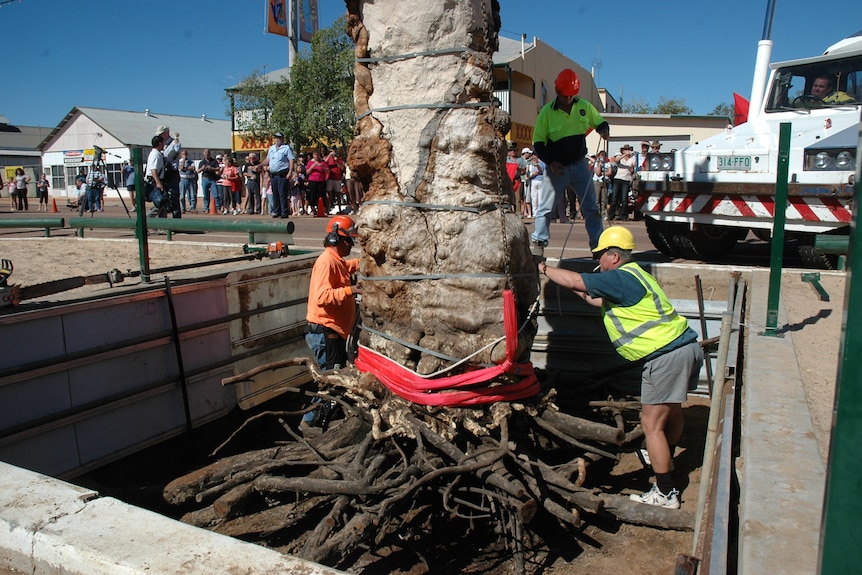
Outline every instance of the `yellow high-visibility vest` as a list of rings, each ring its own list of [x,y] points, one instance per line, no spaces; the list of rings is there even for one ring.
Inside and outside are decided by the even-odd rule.
[[[608,302],[603,303],[602,309],[605,328],[617,352],[627,360],[634,361],[643,358],[669,344],[682,334],[688,327],[688,320],[677,313],[655,279],[634,262],[629,262],[617,269],[633,275],[646,290],[646,294],[637,304],[630,306],[622,306]]]

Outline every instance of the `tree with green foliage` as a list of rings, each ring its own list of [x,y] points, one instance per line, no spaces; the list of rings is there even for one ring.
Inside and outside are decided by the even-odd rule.
[[[681,115],[689,115],[694,113],[692,109],[687,105],[685,98],[668,98],[661,96],[654,110],[654,114]]]
[[[732,122],[735,116],[735,109],[733,105],[726,102],[721,102],[715,106],[713,110],[708,115],[717,116],[721,116],[729,118]]]
[[[314,36],[309,50],[300,50],[287,78],[268,78],[256,71],[242,81],[232,93],[234,117],[238,118],[237,128],[256,138],[264,138],[277,131],[283,132],[289,141],[299,149],[319,145],[346,147],[353,136],[355,121],[353,98],[353,43],[345,31],[345,18],[341,17],[329,27],[318,31]]]
[[[688,106],[684,98],[668,98],[664,96],[660,97],[657,105],[653,107],[640,97],[636,97],[621,106],[623,113],[632,114],[652,114],[677,115],[694,114],[693,110]]]
[[[622,104],[621,107],[623,113],[632,114],[653,114],[652,108],[643,98],[636,96],[630,101]]]

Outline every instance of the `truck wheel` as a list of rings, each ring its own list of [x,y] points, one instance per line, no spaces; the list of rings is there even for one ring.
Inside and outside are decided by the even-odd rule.
[[[815,252],[813,245],[808,245],[798,244],[798,252],[804,267],[812,269],[817,269],[832,270],[836,268],[836,264],[834,263],[829,255]]]
[[[660,252],[669,257],[680,257],[673,245],[673,232],[671,229],[672,224],[668,222],[662,222],[646,216],[644,220],[647,233],[649,238],[652,243]]]
[[[707,224],[699,224],[695,230],[690,230],[683,224],[682,232],[673,236],[673,243],[680,256],[687,259],[706,260],[720,259],[728,254],[736,244],[740,233],[739,229],[731,227],[716,226]]]
[[[797,250],[804,267],[812,269],[816,269],[833,270],[837,268],[837,255],[819,253],[814,250],[814,242],[815,234],[804,233],[796,236],[797,246]]]

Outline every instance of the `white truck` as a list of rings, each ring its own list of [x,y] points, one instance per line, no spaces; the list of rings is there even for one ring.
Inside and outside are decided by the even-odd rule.
[[[814,250],[814,239],[817,234],[848,234],[856,182],[857,151],[862,100],[862,31],[831,46],[820,56],[769,64],[772,42],[766,39],[759,42],[748,121],[681,150],[648,155],[648,169],[640,172],[641,182],[637,205],[643,214],[649,237],[657,249],[672,257],[703,260],[720,259],[751,231],[765,241],[771,237],[774,212],[780,124],[791,123],[788,196],[786,211],[786,238],[795,241],[805,265],[812,267],[829,267],[832,260]],[[828,95],[822,97],[823,84],[828,84]]]

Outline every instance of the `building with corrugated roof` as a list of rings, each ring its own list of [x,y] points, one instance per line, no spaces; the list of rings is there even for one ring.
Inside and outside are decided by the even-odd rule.
[[[43,127],[17,126],[10,124],[6,116],[0,116],[0,177],[4,183],[13,177],[17,168],[23,168],[32,181],[29,187],[29,195],[35,195],[35,185],[36,177],[41,168],[41,153],[38,148],[51,129]]]
[[[105,150],[108,173],[115,184],[125,193],[122,177],[123,163],[132,159],[135,149],[139,153],[143,165],[151,148],[151,140],[161,126],[168,126],[172,133],[179,133],[183,148],[188,150],[190,159],[197,160],[202,159],[204,149],[213,150],[213,156],[231,148],[231,121],[208,118],[204,115],[194,117],[157,113],[150,111],[127,111],[82,107],[73,107],[56,128],[46,135],[38,146],[42,153],[42,167],[51,177],[51,194],[61,196],[75,196],[74,179],[82,169],[85,174],[94,158],[96,146]],[[144,166],[137,164],[136,169],[142,171]]]

